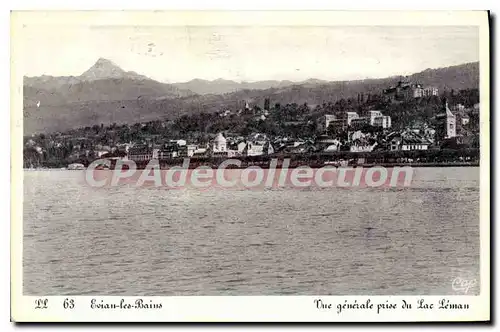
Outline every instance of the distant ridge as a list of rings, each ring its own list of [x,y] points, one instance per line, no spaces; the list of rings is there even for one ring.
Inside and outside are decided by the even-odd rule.
[[[305,81],[297,82],[286,80],[268,80],[253,82],[237,82],[220,78],[219,79],[213,80],[194,79],[187,82],[179,83],[173,83],[173,85],[179,88],[189,90],[197,94],[205,95],[208,94],[222,94],[234,92],[247,89],[250,90],[263,90],[273,88],[279,88],[293,85],[314,84],[319,84],[326,83],[327,81],[315,79],[309,79]]]
[[[238,86],[236,91],[217,94],[207,92],[196,94],[189,90],[180,88],[178,84],[164,84],[132,72],[126,72],[111,62],[101,58],[94,65],[80,76],[74,77],[60,77],[44,76],[24,79],[24,133],[59,131],[82,126],[91,126],[95,124],[132,123],[162,119],[171,119],[181,115],[205,112],[215,112],[225,108],[234,109],[241,108],[244,100],[253,105],[263,106],[264,98],[270,98],[272,103],[292,103],[316,105],[351,97],[355,98],[357,94],[377,94],[387,87],[397,83],[401,76],[376,79],[330,82],[312,79],[298,83],[287,81],[267,81],[247,83],[238,83],[227,80],[206,81],[198,79],[190,81],[200,85],[236,88],[234,83]],[[479,89],[479,63],[475,62],[443,68],[429,69],[405,77],[406,80],[438,88],[441,94],[444,90]],[[258,89],[272,84],[271,88]]]

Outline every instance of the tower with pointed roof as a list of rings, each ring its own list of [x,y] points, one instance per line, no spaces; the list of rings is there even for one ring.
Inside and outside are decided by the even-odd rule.
[[[439,122],[441,127],[439,131],[441,134],[441,139],[447,139],[451,138],[456,137],[456,117],[451,111],[449,107],[446,99],[445,98],[442,113],[438,114],[436,118]]]
[[[445,104],[446,120],[446,138],[451,138],[456,137],[456,118],[454,114],[453,114],[448,106],[448,102],[446,101],[445,100]]]

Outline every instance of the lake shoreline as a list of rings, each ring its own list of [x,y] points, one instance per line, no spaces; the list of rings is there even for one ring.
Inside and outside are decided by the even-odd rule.
[[[375,167],[383,167],[387,168],[402,167],[427,168],[438,168],[461,167],[480,167],[480,162],[458,162],[456,163],[387,163],[353,164],[346,165],[326,164],[309,164],[291,165],[285,168],[292,169],[307,166],[314,169],[327,166],[340,167],[364,167],[368,168]],[[53,168],[47,167],[45,168],[23,168],[24,171],[36,171],[59,170],[63,171],[72,169],[62,168]],[[251,166],[256,167],[267,167],[268,165],[257,163],[255,163],[240,167],[229,167],[226,169],[244,169]],[[190,165],[189,169],[194,169],[200,166],[207,166],[213,169],[217,169],[219,165],[211,165],[203,163],[201,164]],[[173,164],[171,165],[161,165],[159,169],[168,169],[172,167],[178,167],[182,164]],[[138,164],[137,170],[144,170],[147,166]],[[283,169],[282,165],[276,165],[274,169]],[[74,169],[75,170],[83,170],[81,169]]]

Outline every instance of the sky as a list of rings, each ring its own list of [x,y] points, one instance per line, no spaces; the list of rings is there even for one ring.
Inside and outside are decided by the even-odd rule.
[[[139,27],[123,26],[48,26],[26,25],[23,29],[23,71],[26,76],[52,75],[56,76],[79,75],[90,67],[100,58],[109,59],[125,70],[139,73],[162,82],[183,82],[196,78],[212,80],[220,78],[238,81],[281,80],[299,81],[311,78],[330,80],[344,80],[386,77],[396,75],[407,75],[427,69],[450,66],[479,60],[479,32],[476,26],[323,26],[181,26],[143,26]]]

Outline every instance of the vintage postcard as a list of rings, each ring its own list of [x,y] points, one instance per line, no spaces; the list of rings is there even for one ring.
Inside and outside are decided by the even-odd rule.
[[[489,16],[487,11],[340,12],[330,11],[140,11],[80,11],[54,12],[28,11],[11,13],[12,220],[11,319],[17,322],[345,322],[490,321],[490,273]]]

